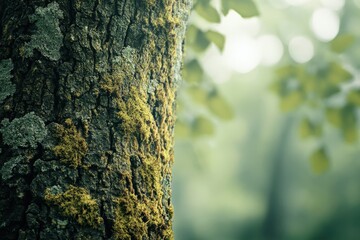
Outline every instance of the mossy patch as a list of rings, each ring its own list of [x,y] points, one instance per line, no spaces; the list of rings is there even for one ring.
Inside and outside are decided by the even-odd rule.
[[[121,127],[125,135],[129,136],[138,132],[144,140],[148,139],[151,135],[152,129],[157,126],[155,123],[149,107],[146,101],[146,95],[140,88],[131,87],[128,95],[128,99],[119,99],[118,104],[119,109],[118,116],[121,120]]]
[[[88,150],[88,147],[85,139],[73,123],[71,119],[66,119],[65,125],[57,125],[57,132],[60,143],[56,146],[55,146],[53,150],[56,156],[60,158],[61,161],[71,166],[76,167],[80,165],[83,158],[86,154]]]
[[[157,230],[158,235],[159,239],[172,239],[172,233],[171,228],[167,227],[165,223],[164,216],[162,216],[162,207],[158,200],[151,200],[145,197],[142,199],[140,199],[134,194],[126,192],[123,197],[118,197],[115,201],[118,207],[116,214],[116,217],[113,229],[115,233],[115,239],[124,240],[139,239],[143,239],[148,236],[149,228],[153,228]]]
[[[103,220],[100,215],[100,212],[98,204],[91,196],[86,188],[77,187],[70,185],[68,189],[64,192],[57,193],[57,188],[50,188],[46,189],[45,194],[45,200],[50,204],[58,206],[62,214],[66,216],[70,217],[74,219],[81,225],[85,225],[90,226],[95,228],[99,227]]]
[[[36,32],[31,36],[31,41],[25,44],[24,49],[23,49],[25,57],[29,57],[33,55],[33,50],[35,49],[41,52],[42,55],[52,60],[56,61],[60,59],[60,49],[63,44],[63,36],[60,29],[59,24],[59,20],[63,18],[63,13],[60,9],[58,3],[52,1],[48,6],[44,8],[40,7],[36,9],[34,14],[30,16],[30,22],[35,23],[36,28]]]
[[[16,87],[11,81],[12,76],[11,71],[12,71],[14,66],[11,59],[0,60],[0,87],[1,85],[0,92],[0,103],[1,103],[9,96],[14,94],[16,89],[15,87]]]
[[[132,48],[128,46],[123,49],[120,56],[115,57],[112,61],[112,70],[111,74],[104,74],[101,84],[101,88],[106,91],[115,95],[115,96],[119,97],[120,91],[123,85],[130,79],[132,79],[135,73],[135,69],[138,62],[138,57],[136,49]]]
[[[8,145],[15,149],[19,147],[29,147],[34,148],[38,146],[36,145],[43,140],[47,134],[47,132],[44,121],[33,112],[27,114],[20,118],[17,118],[10,122],[9,119],[4,119],[1,123],[3,127],[0,130],[2,134],[3,138],[3,142]]]

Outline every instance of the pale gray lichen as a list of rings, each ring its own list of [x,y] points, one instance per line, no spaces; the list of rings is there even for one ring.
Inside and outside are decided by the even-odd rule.
[[[14,175],[18,176],[19,175],[25,175],[29,173],[30,171],[29,167],[26,163],[25,165],[24,162],[25,158],[22,156],[18,156],[13,158],[12,158],[6,162],[4,164],[2,168],[1,169],[1,176],[3,180],[3,181],[7,181],[11,179]]]
[[[14,85],[11,81],[12,76],[11,72],[14,66],[11,59],[0,60],[0,103],[1,103],[9,96],[15,93],[16,88],[15,87],[15,83]]]
[[[115,67],[115,68],[119,66],[119,65],[123,66],[124,65],[129,72],[134,73],[137,61],[136,57],[137,55],[137,50],[128,46],[124,48],[121,53],[121,56],[118,56],[113,59],[113,64]]]
[[[25,44],[24,51],[25,58],[32,56],[34,49],[40,51],[42,55],[50,59],[55,61],[60,59],[60,49],[63,44],[63,36],[60,29],[59,24],[59,19],[63,19],[63,12],[59,8],[58,3],[52,1],[47,7],[43,8],[41,7],[37,8],[34,14],[30,16],[30,21],[36,25],[37,30],[35,34],[31,37],[31,41]]]
[[[13,148],[24,147],[30,147],[35,148],[39,142],[43,140],[47,133],[46,129],[45,124],[42,119],[34,114],[33,112],[27,114],[20,118],[14,119],[11,123],[9,119],[5,119],[0,123],[4,126],[0,130],[3,138],[3,142]]]

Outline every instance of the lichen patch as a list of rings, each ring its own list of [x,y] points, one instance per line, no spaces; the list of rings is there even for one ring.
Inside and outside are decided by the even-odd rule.
[[[27,114],[20,118],[17,118],[10,122],[6,117],[1,123],[2,127],[0,131],[3,137],[3,142],[8,145],[15,149],[19,147],[29,147],[34,148],[38,146],[36,145],[43,140],[47,134],[47,132],[44,121],[33,112]]]
[[[59,145],[55,146],[53,150],[56,156],[60,158],[61,161],[73,167],[78,167],[81,163],[82,158],[87,154],[88,148],[85,138],[82,135],[76,128],[71,119],[66,119],[65,125],[57,125],[57,132],[59,140]]]
[[[90,194],[86,189],[81,187],[77,187],[70,185],[68,189],[64,192],[53,192],[51,188],[46,189],[45,194],[45,200],[50,204],[58,206],[62,215],[68,216],[74,219],[81,225],[87,225],[95,228],[99,227],[103,220],[100,215],[99,206],[95,199],[92,198]]]
[[[59,20],[63,18],[63,13],[60,9],[58,3],[52,1],[48,6],[44,8],[40,7],[36,9],[34,14],[30,16],[30,22],[34,23],[36,27],[36,31],[31,37],[31,41],[25,44],[24,49],[23,48],[25,57],[29,57],[33,55],[33,50],[35,49],[39,51],[44,56],[51,60],[56,61],[60,59],[60,49],[63,44],[63,36],[60,29],[59,24]]]

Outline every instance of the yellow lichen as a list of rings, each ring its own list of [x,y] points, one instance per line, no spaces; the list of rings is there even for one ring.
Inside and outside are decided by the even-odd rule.
[[[118,116],[121,120],[121,127],[124,133],[128,136],[132,134],[139,133],[144,139],[148,139],[151,135],[152,129],[156,127],[154,120],[149,107],[146,101],[146,96],[140,88],[131,87],[128,96],[130,97],[125,100],[119,99],[118,104],[119,109]]]
[[[74,167],[78,167],[81,163],[82,158],[86,155],[88,149],[86,141],[80,132],[76,128],[71,119],[66,119],[65,126],[59,125],[57,129],[57,132],[60,142],[57,146],[55,146],[53,150],[56,156],[60,158],[61,161]]]
[[[95,228],[99,226],[103,221],[100,215],[99,208],[97,203],[91,196],[87,190],[83,188],[70,185],[67,191],[57,194],[52,194],[50,189],[46,189],[45,194],[45,200],[50,204],[58,206],[62,214],[73,218],[81,225],[87,225]]]
[[[151,200],[146,197],[140,199],[134,194],[126,192],[123,197],[115,198],[115,203],[117,204],[118,208],[116,213],[116,217],[113,229],[115,234],[115,239],[124,240],[139,239],[143,239],[143,237],[147,237],[149,233],[149,227],[154,228],[153,230],[156,230],[159,235],[159,238],[164,239],[171,239],[173,238],[171,230],[172,229],[167,227],[163,216],[162,215],[163,210],[161,204],[159,200]]]

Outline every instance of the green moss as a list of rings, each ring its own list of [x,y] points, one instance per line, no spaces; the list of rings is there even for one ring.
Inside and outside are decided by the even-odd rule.
[[[76,128],[71,119],[66,119],[65,125],[58,125],[57,132],[60,142],[57,146],[55,146],[53,150],[56,156],[60,158],[61,161],[69,165],[74,167],[78,167],[81,163],[82,158],[87,154],[88,148],[86,141],[80,132]]]
[[[4,119],[1,123],[3,126],[0,130],[2,134],[3,138],[3,142],[13,148],[24,147],[29,147],[36,148],[37,144],[41,142],[47,134],[47,130],[43,121],[40,117],[36,116],[34,112],[32,112],[27,114],[20,118],[14,119],[11,123],[8,119]]]
[[[106,91],[114,94],[118,97],[123,85],[128,81],[134,77],[136,65],[138,62],[137,51],[130,47],[125,47],[122,51],[120,56],[114,58],[112,63],[113,67],[113,72],[110,74],[104,74],[101,84],[101,88]]]
[[[45,200],[50,204],[58,206],[62,214],[66,216],[74,218],[80,225],[87,225],[95,228],[100,226],[103,221],[102,217],[101,219],[98,203],[91,196],[87,190],[83,188],[70,185],[68,189],[64,192],[58,193],[56,188],[53,189],[51,188],[46,189],[45,194]]]
[[[44,8],[40,7],[36,9],[34,14],[30,16],[30,21],[35,24],[37,29],[34,35],[31,36],[31,41],[25,44],[24,49],[23,49],[25,57],[31,57],[34,49],[40,51],[42,55],[52,60],[56,61],[60,59],[60,49],[63,44],[63,36],[60,29],[59,24],[59,20],[63,18],[63,12],[59,8],[58,3],[52,1],[48,6]]]
[[[0,92],[0,103],[1,103],[9,96],[14,94],[16,89],[14,84],[10,81],[12,77],[11,72],[14,66],[11,59],[0,60],[0,87],[1,85]]]
[[[116,214],[116,217],[113,229],[115,234],[115,239],[123,240],[140,239],[148,238],[149,226],[157,230],[158,236],[162,239],[173,239],[171,229],[165,227],[164,217],[162,215],[162,207],[158,200],[151,200],[148,198],[140,199],[134,194],[126,192],[124,196],[116,199],[115,201],[118,207]]]
[[[152,128],[156,127],[154,120],[149,107],[146,101],[146,94],[142,91],[134,87],[131,87],[128,96],[130,97],[124,100],[120,99],[118,102],[118,106],[120,110],[118,115],[121,120],[121,127],[125,135],[128,136],[138,133],[145,139],[149,139],[151,135]]]

